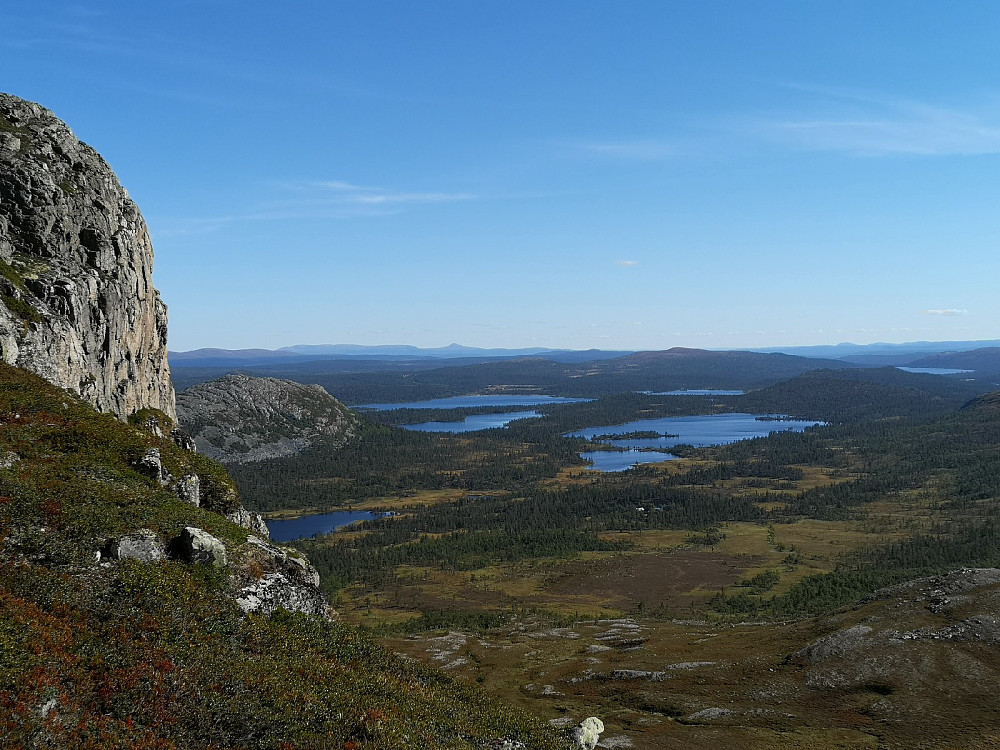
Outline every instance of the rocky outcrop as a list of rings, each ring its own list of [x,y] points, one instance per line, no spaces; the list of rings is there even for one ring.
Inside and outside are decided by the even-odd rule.
[[[115,560],[131,559],[141,562],[155,562],[166,558],[166,548],[154,531],[146,529],[141,529],[112,540],[108,543],[105,551],[108,558]]]
[[[279,609],[302,612],[319,616],[328,616],[326,600],[319,589],[320,577],[315,568],[299,552],[273,545],[251,535],[244,546],[239,550],[239,559],[233,566],[233,581],[236,588],[236,603],[247,613],[269,613]]]
[[[297,454],[323,437],[336,445],[343,445],[355,434],[360,418],[318,385],[306,385],[286,380],[251,377],[236,374],[193,386],[178,394],[177,406],[180,423],[192,437],[199,451],[224,463],[244,463]]]
[[[153,252],[145,221],[107,164],[94,149],[79,141],[67,126],[42,106],[0,93],[0,355],[5,362],[33,371],[51,382],[83,397],[98,409],[124,418],[144,408],[158,409],[175,419],[174,395],[167,363],[166,309],[152,283]]]
[[[949,702],[970,705],[995,686],[997,670],[997,648],[1000,644],[1000,569],[960,569],[936,576],[909,581],[881,590],[862,600],[855,608],[829,619],[837,629],[815,640],[789,657],[789,663],[802,670],[806,687],[832,701],[846,695],[871,694],[875,701],[867,710],[872,716],[889,717],[894,721],[918,721],[928,706],[941,706],[941,685],[948,685]]]
[[[174,539],[171,543],[172,551],[177,558],[185,562],[192,563],[209,564],[219,567],[225,567],[228,561],[226,546],[221,540],[202,529],[195,527],[185,527],[178,538]]]
[[[241,506],[225,514],[225,517],[230,521],[245,528],[266,539],[269,538],[269,530],[262,516],[258,513],[250,511]]]

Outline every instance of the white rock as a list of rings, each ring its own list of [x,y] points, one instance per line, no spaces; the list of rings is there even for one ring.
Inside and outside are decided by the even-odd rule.
[[[588,717],[575,728],[571,731],[571,738],[575,744],[575,750],[593,750],[599,740],[600,735],[605,729],[603,722],[598,717]]]

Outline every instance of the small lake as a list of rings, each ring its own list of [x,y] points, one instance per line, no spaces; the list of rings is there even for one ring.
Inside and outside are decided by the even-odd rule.
[[[276,542],[283,542],[327,533],[359,521],[370,520],[382,517],[384,514],[365,511],[338,511],[328,513],[308,515],[292,519],[283,519],[265,520],[272,540]]]
[[[509,412],[494,414],[483,414],[471,415],[459,422],[430,422],[405,425],[401,425],[405,429],[414,431],[433,432],[462,433],[504,427],[513,421],[523,419],[538,418],[544,415],[534,411],[524,411],[522,412]]]
[[[757,415],[742,413],[729,413],[639,420],[620,425],[594,427],[566,434],[570,436],[591,439],[598,436],[611,436],[600,440],[601,443],[629,450],[618,455],[633,459],[632,463],[651,463],[675,458],[669,452],[669,447],[684,444],[700,447],[719,445],[763,436],[780,431],[800,432],[809,427],[825,424],[817,420],[790,420],[777,415]],[[580,455],[595,462],[593,468],[600,471],[619,471],[629,467],[605,469],[601,466],[619,465],[615,459],[603,457],[605,450]],[[659,437],[626,437],[616,438],[612,436],[641,432],[656,432]],[[633,453],[634,449],[648,449]]]
[[[627,470],[641,464],[655,463],[678,458],[672,454],[659,451],[642,451],[634,449],[623,451],[595,451],[583,452],[578,455],[591,464],[587,469],[603,472],[617,472]]]
[[[399,409],[443,409],[520,406],[536,406],[556,404],[587,402],[594,399],[550,396],[530,395],[474,395],[460,396],[405,403],[383,403],[365,404],[352,408],[360,408],[384,411]]]
[[[662,395],[673,396],[731,396],[746,395],[743,390],[696,389],[695,389],[688,390],[678,390],[663,392],[643,391],[639,392],[645,395],[654,395],[658,396]]]
[[[904,367],[898,367],[897,369],[912,373],[938,375],[946,375],[965,374],[974,372],[974,370],[966,369],[944,368],[926,368]]]

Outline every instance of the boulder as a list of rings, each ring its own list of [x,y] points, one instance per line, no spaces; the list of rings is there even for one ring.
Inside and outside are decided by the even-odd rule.
[[[156,480],[160,484],[165,487],[172,481],[172,477],[162,464],[160,451],[156,448],[148,448],[141,459],[135,463],[136,470],[145,475]]]
[[[111,540],[106,547],[106,555],[113,560],[133,559],[142,562],[154,562],[164,559],[166,555],[165,546],[156,533],[147,529],[141,529]]]
[[[325,598],[318,588],[320,580],[318,572],[301,554],[296,551],[276,546],[251,535],[244,546],[239,549],[237,561],[233,564],[233,585],[236,591],[236,603],[247,613],[257,612],[268,613],[281,609],[326,617],[328,613],[328,606]]]
[[[170,432],[170,437],[177,446],[189,452],[197,452],[197,447],[193,438],[180,429],[175,429]]]
[[[206,531],[195,527],[185,527],[181,534],[171,544],[172,550],[178,558],[185,562],[192,563],[211,564],[216,566],[225,567],[227,563],[227,551],[223,542]]]
[[[600,735],[605,729],[603,722],[598,717],[589,717],[572,730],[570,735],[574,745],[575,750],[593,750],[599,740]]]

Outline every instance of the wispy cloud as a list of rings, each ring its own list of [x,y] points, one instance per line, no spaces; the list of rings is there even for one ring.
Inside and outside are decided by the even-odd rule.
[[[345,181],[328,180],[273,183],[269,199],[242,211],[214,216],[178,219],[155,222],[156,234],[162,236],[197,234],[212,232],[233,223],[321,219],[344,219],[393,215],[422,204],[428,205],[473,200],[481,197],[470,193],[426,192],[403,192],[379,187],[358,185]]]
[[[968,311],[964,309],[949,308],[947,309],[929,309],[921,311],[925,314],[940,316],[959,316],[968,314]]]
[[[615,262],[617,265],[627,267],[633,267],[639,265],[639,262],[634,260],[619,260]]]
[[[363,204],[436,203],[460,201],[475,199],[475,195],[468,193],[423,192],[397,192],[381,188],[361,186],[341,181],[327,181],[315,183],[315,187],[328,190],[332,199],[339,202]],[[312,186],[305,183],[304,188],[308,189]]]
[[[813,114],[763,118],[752,127],[767,139],[801,149],[825,151],[839,151],[861,156],[916,155],[971,155],[1000,153],[1000,113],[995,106],[956,108],[885,96],[794,86],[819,97],[819,101],[810,103]]]
[[[625,160],[648,161],[661,160],[676,156],[680,153],[676,145],[667,139],[642,139],[630,140],[626,139],[621,141],[603,142],[577,142],[568,144],[572,149],[593,155]]]

